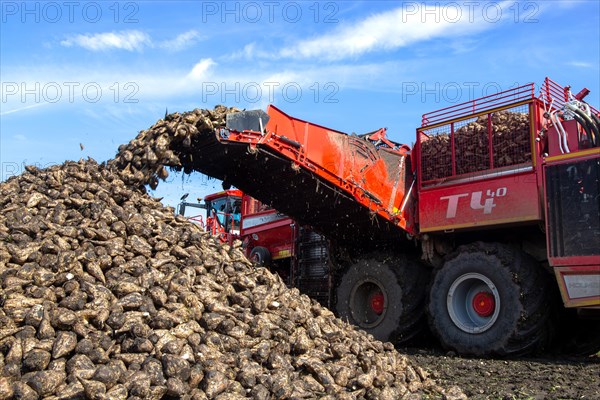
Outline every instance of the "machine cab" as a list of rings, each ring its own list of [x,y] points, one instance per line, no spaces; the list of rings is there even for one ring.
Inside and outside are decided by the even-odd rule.
[[[204,200],[206,205],[207,212],[206,229],[214,235],[219,235],[225,241],[231,241],[239,236],[240,230],[242,195],[240,190],[234,189],[220,192],[206,196]]]

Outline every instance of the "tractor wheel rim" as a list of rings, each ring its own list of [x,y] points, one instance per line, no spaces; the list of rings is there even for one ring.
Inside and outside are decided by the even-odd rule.
[[[376,281],[372,279],[366,279],[356,283],[351,293],[349,301],[350,310],[352,317],[357,325],[363,328],[372,328],[378,325],[384,319],[388,305],[386,293],[383,287]]]
[[[472,306],[474,310],[479,316],[484,317],[488,317],[492,315],[495,309],[495,302],[493,294],[489,292],[485,291],[479,291],[473,298],[472,302]]]
[[[498,318],[501,309],[500,296],[497,288],[491,280],[484,275],[477,273],[468,273],[457,278],[452,284],[448,292],[447,299],[447,308],[452,322],[460,329],[465,332],[475,334],[482,333],[490,329]]]

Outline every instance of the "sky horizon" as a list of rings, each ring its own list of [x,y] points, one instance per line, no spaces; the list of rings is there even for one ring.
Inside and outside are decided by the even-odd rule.
[[[363,133],[386,126],[391,140],[411,145],[424,113],[532,82],[539,88],[546,75],[563,85],[572,85],[574,93],[586,86],[592,92],[585,100],[598,109],[600,98],[600,1],[468,1],[440,2],[388,1],[203,1],[43,2],[1,1],[0,48],[0,160],[2,181],[22,172],[25,164],[44,166],[90,157],[100,162],[113,157],[119,147],[164,116],[165,110],[181,112],[223,104],[248,109],[265,109],[270,102],[290,115],[341,131]],[[220,182],[198,175],[173,174],[150,195],[164,198],[163,203],[174,207],[185,192],[193,199],[221,190]]]

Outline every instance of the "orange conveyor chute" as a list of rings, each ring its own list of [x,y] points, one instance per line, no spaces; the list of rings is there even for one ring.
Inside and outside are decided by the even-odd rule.
[[[200,138],[194,144],[194,169],[213,177],[225,180],[248,194],[288,215],[301,223],[310,225],[331,239],[372,248],[373,242],[394,240],[414,231],[412,188],[413,180],[408,147],[390,142],[385,137],[385,129],[362,135],[350,135],[288,116],[272,105],[267,109],[268,119],[263,132],[252,130],[231,130]]]

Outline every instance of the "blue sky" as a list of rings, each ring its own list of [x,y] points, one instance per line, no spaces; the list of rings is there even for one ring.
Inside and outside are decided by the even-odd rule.
[[[343,131],[362,133],[386,126],[391,139],[411,145],[423,113],[530,82],[541,84],[545,75],[578,91],[585,86],[593,92],[585,99],[597,108],[600,102],[600,2],[594,1],[478,1],[433,2],[395,1],[252,1],[248,2],[228,1],[69,1],[41,2],[1,1],[0,54],[0,159],[2,180],[23,170],[23,164],[49,165],[88,156],[100,161],[113,157],[118,147],[160,119],[168,107],[169,112],[212,107],[219,103],[248,109],[263,108],[271,102],[292,115]],[[174,206],[182,194],[190,191],[192,199],[220,189],[220,184],[200,176],[185,177],[173,176],[153,194]]]

